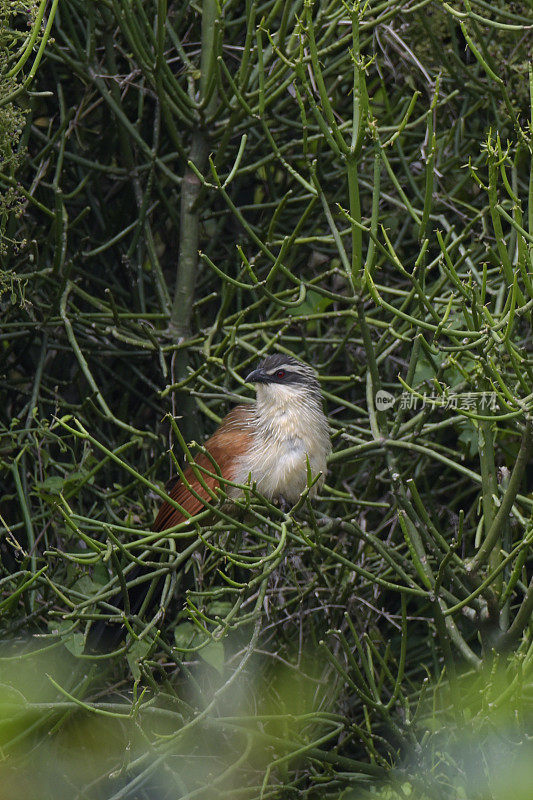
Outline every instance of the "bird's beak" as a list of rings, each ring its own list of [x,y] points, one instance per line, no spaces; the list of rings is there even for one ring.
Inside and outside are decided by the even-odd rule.
[[[266,374],[262,369],[257,369],[248,374],[245,380],[246,383],[267,383],[267,378]]]

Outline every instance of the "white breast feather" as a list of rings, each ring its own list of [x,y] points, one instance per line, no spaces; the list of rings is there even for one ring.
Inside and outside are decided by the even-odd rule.
[[[249,453],[241,459],[236,477],[236,482],[245,483],[250,475],[260,492],[270,499],[284,498],[294,504],[307,485],[307,457],[309,461],[312,477],[322,472],[322,477],[311,489],[311,496],[315,495],[319,487],[323,484],[326,472],[326,460],[331,448],[328,425],[319,401],[304,386],[284,386],[272,383],[257,386],[257,400],[253,422],[254,430],[254,445]]]

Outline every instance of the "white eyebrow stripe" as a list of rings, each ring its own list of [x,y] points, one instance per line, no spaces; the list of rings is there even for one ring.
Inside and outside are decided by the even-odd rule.
[[[305,382],[311,383],[316,381],[316,376],[313,370],[309,366],[293,360],[285,362],[279,362],[269,367],[266,363],[259,366],[265,375],[272,378],[276,377],[277,373],[281,371],[285,372],[289,380],[298,378]]]
[[[266,374],[270,375],[274,375],[276,373],[281,370],[285,370],[286,372],[290,372],[290,371],[294,372],[296,371],[292,365],[290,366],[286,364],[284,365],[280,365],[269,370],[268,370]]]

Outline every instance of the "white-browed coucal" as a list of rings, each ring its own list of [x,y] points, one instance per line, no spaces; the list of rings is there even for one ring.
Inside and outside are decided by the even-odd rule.
[[[277,354],[266,357],[245,381],[255,384],[257,397],[254,404],[236,406],[222,421],[218,429],[204,444],[209,456],[201,452],[194,461],[203,469],[200,473],[189,466],[183,472],[185,480],[176,477],[167,488],[169,495],[184,511],[164,501],[151,528],[156,532],[163,531],[188,519],[201,511],[216,498],[216,489],[221,488],[230,499],[239,496],[240,489],[223,482],[242,484],[252,481],[263,496],[272,501],[284,500],[294,505],[308,485],[308,465],[313,478],[320,476],[308,492],[312,498],[324,481],[327,457],[331,449],[329,427],[323,411],[320,387],[314,372],[310,367],[291,356]],[[124,632],[122,624],[99,622],[92,627],[87,643],[88,651],[110,650],[117,646]],[[146,588],[144,582],[128,591],[129,613],[134,615],[145,603]],[[144,570],[137,565],[128,575],[128,581],[139,578]],[[124,596],[119,594],[109,602],[118,609],[123,606]]]
[[[327,457],[331,449],[329,427],[322,406],[322,397],[318,380],[310,367],[291,356],[275,354],[267,357],[246,378],[246,382],[255,384],[257,399],[253,405],[238,405],[223,419],[218,429],[205,443],[205,447],[220,471],[222,478],[233,483],[245,484],[249,479],[268,500],[284,499],[293,505],[307,486],[307,462],[313,477],[321,472],[321,477],[311,488],[309,495],[314,496],[324,480]],[[213,463],[207,455],[201,454],[194,460],[212,475],[203,474],[201,481],[190,466],[184,471],[185,481],[177,479],[168,488],[169,496],[190,515],[198,514],[204,507],[202,500],[213,501],[205,487],[212,491],[219,487]],[[163,502],[153,526],[153,531],[163,531],[186,520],[187,516],[167,502]],[[239,491],[230,485],[221,485],[231,499]]]

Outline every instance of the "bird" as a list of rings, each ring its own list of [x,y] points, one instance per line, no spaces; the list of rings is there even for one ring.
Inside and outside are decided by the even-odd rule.
[[[222,479],[241,485],[251,482],[268,501],[294,505],[308,486],[308,466],[315,481],[309,491],[309,497],[315,497],[324,482],[327,470],[327,459],[331,451],[330,429],[323,408],[323,399],[318,378],[310,366],[290,355],[275,353],[265,357],[244,381],[255,385],[256,403],[236,406],[223,419],[219,427],[203,446],[209,455],[201,453],[195,458],[196,464],[211,474],[202,473],[202,480],[191,465],[184,470],[185,481],[175,476],[167,486],[167,493],[184,511],[164,500],[151,527],[154,532],[163,532],[197,514],[212,502],[218,488],[222,488],[230,500],[238,497],[243,490],[219,480],[213,462],[217,465]]]
[[[242,489],[224,482],[241,485],[252,483],[266,499],[281,504],[296,504],[308,486],[308,471],[313,476],[308,497],[315,498],[325,479],[331,446],[329,425],[323,409],[323,399],[318,379],[313,369],[293,356],[278,353],[266,356],[244,381],[255,385],[256,403],[238,405],[227,414],[194,460],[205,472],[196,470],[190,465],[183,470],[183,478],[176,476],[166,485],[167,494],[180,508],[164,499],[151,528],[155,532],[163,532],[187,520],[213,504],[217,489],[222,489],[230,503],[242,493]],[[85,651],[91,653],[113,650],[124,636],[123,624],[100,621],[90,627]],[[143,582],[128,589],[129,615],[136,615],[145,604],[146,586]],[[151,572],[136,564],[127,577],[130,584]],[[123,597],[121,592],[107,602],[117,608],[123,608]],[[153,594],[157,594],[157,584],[153,585]]]

